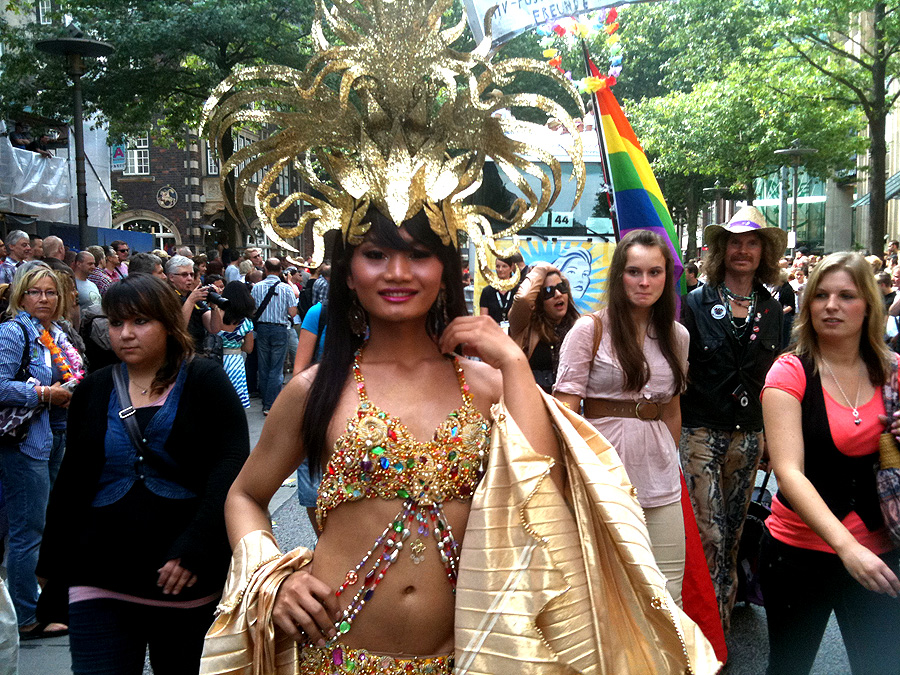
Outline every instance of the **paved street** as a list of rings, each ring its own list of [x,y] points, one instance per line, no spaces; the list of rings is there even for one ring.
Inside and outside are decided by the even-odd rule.
[[[763,608],[753,606],[737,606],[732,617],[732,631],[727,640],[730,658],[723,675],[760,675],[764,674],[768,653],[765,616]],[[300,545],[310,547],[314,544],[314,534],[305,512],[295,499],[294,479],[290,478],[275,495],[270,505],[274,532],[283,551]],[[20,675],[64,675],[71,672],[67,637],[22,643],[20,650]],[[850,671],[835,620],[832,618],[811,675],[847,675]],[[263,423],[260,399],[252,399],[248,416],[252,445],[258,439]],[[144,674],[151,675],[153,671],[146,664]]]

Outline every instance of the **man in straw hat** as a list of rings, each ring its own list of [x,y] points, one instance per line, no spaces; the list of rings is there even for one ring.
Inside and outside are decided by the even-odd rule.
[[[737,559],[739,544],[757,469],[764,448],[763,417],[759,398],[767,373],[782,345],[782,308],[763,286],[778,281],[778,261],[785,251],[787,236],[783,230],[766,226],[764,215],[751,205],[740,209],[726,225],[711,224],[704,231],[709,250],[706,266],[708,283],[688,294],[683,322],[690,332],[688,387],[681,399],[682,431],[680,446],[683,469],[700,530],[702,542],[716,592],[723,625],[727,632],[737,589]]]

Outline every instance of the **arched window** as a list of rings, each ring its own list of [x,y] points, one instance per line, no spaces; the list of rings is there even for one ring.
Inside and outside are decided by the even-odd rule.
[[[118,229],[150,233],[154,235],[154,247],[165,250],[167,245],[181,246],[181,236],[176,226],[171,221],[157,213],[143,210],[132,210],[118,214],[113,223],[114,229]]]

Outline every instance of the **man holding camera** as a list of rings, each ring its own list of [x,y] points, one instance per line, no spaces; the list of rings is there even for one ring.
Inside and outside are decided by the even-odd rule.
[[[198,285],[194,278],[194,264],[191,259],[177,254],[167,261],[165,271],[169,282],[179,295],[182,302],[182,310],[187,326],[188,331],[194,341],[195,350],[199,353],[203,353],[203,343],[207,333],[217,333],[220,328],[220,319],[218,314],[211,311],[210,307],[206,302],[210,287]]]
[[[283,384],[283,368],[288,346],[287,330],[291,327],[292,319],[297,313],[297,299],[291,289],[281,278],[281,264],[277,258],[270,258],[265,261],[264,267],[267,278],[253,286],[251,293],[257,307],[255,319],[255,341],[258,358],[258,381],[264,415],[268,413]]]

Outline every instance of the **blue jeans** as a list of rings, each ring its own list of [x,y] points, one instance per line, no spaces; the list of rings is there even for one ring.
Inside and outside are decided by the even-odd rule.
[[[48,461],[32,459],[18,450],[17,446],[0,448],[0,478],[3,484],[9,520],[9,539],[7,565],[8,571],[8,589],[13,601],[19,626],[26,626],[36,622],[36,610],[39,591],[35,573],[45,521],[50,490],[58,472],[65,448],[65,431],[53,431],[51,454]]]
[[[281,389],[284,380],[283,371],[288,342],[287,329],[283,325],[268,324],[258,325],[255,330],[255,343],[258,356],[258,384],[264,410],[270,408]]]
[[[70,645],[73,672],[77,675],[140,675],[143,671],[145,654],[149,645],[150,662],[154,672],[167,675],[196,675],[199,669],[204,636],[213,621],[216,601],[200,607],[187,609],[148,606],[112,599],[96,599],[72,603],[69,607],[70,625]]]

